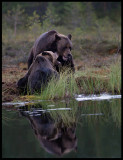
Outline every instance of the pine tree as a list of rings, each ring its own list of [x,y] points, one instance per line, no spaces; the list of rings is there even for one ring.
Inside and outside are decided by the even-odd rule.
[[[13,10],[8,10],[6,17],[7,22],[10,23],[11,26],[11,23],[14,29],[14,36],[16,36],[17,30],[17,26],[22,23],[23,19],[23,16],[22,16],[24,13],[24,9],[22,9],[20,5],[16,5],[18,6],[11,9]]]
[[[35,41],[37,37],[37,36],[41,34],[41,26],[40,17],[36,12],[35,10],[33,13],[33,16],[29,16],[28,18],[28,22],[27,27],[28,25],[30,32],[34,35]]]

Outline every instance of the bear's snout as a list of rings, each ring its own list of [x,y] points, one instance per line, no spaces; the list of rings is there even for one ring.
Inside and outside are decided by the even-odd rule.
[[[72,60],[72,55],[69,53],[66,54],[62,56],[64,57],[62,57],[64,61],[71,60]]]
[[[69,52],[68,57],[68,59],[71,60],[72,58],[72,56]]]

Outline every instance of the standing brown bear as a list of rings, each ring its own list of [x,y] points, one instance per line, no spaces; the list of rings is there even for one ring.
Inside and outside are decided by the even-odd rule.
[[[61,67],[62,66],[69,68],[74,72],[75,70],[72,56],[71,52],[72,46],[71,38],[72,36],[70,34],[67,36],[64,35],[59,33],[54,30],[53,30],[46,32],[39,36],[39,37],[35,42],[31,50],[28,61],[28,68],[29,68],[33,61],[36,57],[39,54],[44,51],[52,51],[53,53],[58,55],[58,56],[57,60],[61,63]],[[59,73],[59,66],[56,66],[56,69]]]

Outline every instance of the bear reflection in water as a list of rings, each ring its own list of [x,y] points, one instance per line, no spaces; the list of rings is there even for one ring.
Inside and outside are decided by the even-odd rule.
[[[41,145],[47,152],[57,155],[62,156],[67,153],[71,152],[72,150],[76,151],[77,149],[77,140],[75,132],[76,128],[76,124],[71,124],[68,128],[62,121],[62,119],[59,119],[59,121],[55,122],[51,116],[50,113],[46,112],[44,113],[40,111],[39,113],[37,108],[37,112],[36,110],[33,110],[33,112],[25,111],[20,110],[21,115],[26,116],[30,122],[30,123],[35,134]]]

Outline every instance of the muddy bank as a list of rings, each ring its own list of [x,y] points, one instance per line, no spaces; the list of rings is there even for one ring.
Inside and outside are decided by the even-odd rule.
[[[21,77],[26,73],[27,69],[26,65],[24,64],[19,63],[21,64],[17,65],[7,65],[4,67],[2,67],[2,102],[8,101],[7,102],[15,100],[19,98],[20,96],[19,90],[17,88],[16,82],[17,82],[20,77]]]

